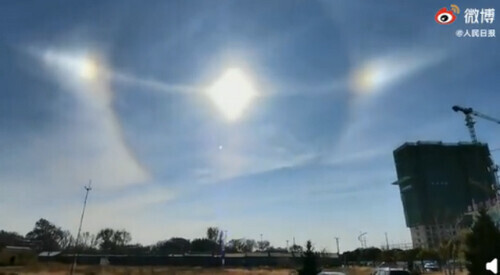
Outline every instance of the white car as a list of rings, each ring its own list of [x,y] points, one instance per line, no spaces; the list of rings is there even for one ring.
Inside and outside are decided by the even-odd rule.
[[[437,263],[431,262],[427,263],[424,264],[424,269],[427,271],[439,271],[439,267]]]

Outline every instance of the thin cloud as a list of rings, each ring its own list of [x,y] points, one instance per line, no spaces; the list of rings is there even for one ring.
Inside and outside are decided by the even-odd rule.
[[[65,139],[60,136],[46,137],[49,143],[56,143],[66,149],[56,155],[52,154],[46,165],[49,171],[57,181],[67,182],[85,178],[91,178],[110,187],[124,186],[144,182],[150,178],[149,173],[135,156],[132,149],[127,143],[123,135],[123,130],[117,115],[112,108],[113,92],[110,87],[109,81],[110,71],[107,67],[104,59],[92,53],[81,51],[65,51],[57,49],[31,49],[31,53],[49,70],[49,76],[61,86],[61,90],[71,93],[77,98],[82,108],[78,113],[77,124],[64,126],[67,131]]]
[[[119,82],[130,85],[141,87],[148,89],[166,93],[173,94],[179,93],[181,94],[201,92],[203,89],[192,86],[170,84],[165,82],[153,79],[144,78],[136,76],[129,74],[114,72],[113,75],[113,79]]]

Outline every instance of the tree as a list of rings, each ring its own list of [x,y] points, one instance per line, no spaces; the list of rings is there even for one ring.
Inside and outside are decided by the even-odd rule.
[[[290,247],[290,251],[296,253],[302,253],[303,249],[300,245],[295,244]]]
[[[381,249],[374,247],[367,247],[369,248],[360,249],[359,252],[359,259],[365,261],[375,261],[379,259],[382,255],[382,253],[383,253]],[[394,255],[394,251],[390,251],[390,255]]]
[[[246,238],[244,247],[243,252],[249,253],[247,252],[253,252],[257,244],[255,240],[251,239],[247,239]]]
[[[91,238],[91,234],[88,232],[83,232],[81,234],[79,242],[82,248],[88,248],[90,246]]]
[[[27,242],[26,241],[24,237],[19,234],[15,232],[10,232],[2,230],[0,230],[0,247],[3,246],[9,246],[7,245],[14,246],[20,246]]]
[[[243,239],[233,239],[229,241],[226,246],[226,252],[228,253],[241,252],[239,253],[243,252],[245,245],[245,240]]]
[[[109,252],[115,252],[125,247],[131,241],[131,237],[130,233],[124,230],[114,230],[110,228],[106,228],[99,231],[96,237],[96,241],[97,241],[101,250]]]
[[[62,231],[62,237],[59,241],[58,243],[60,248],[63,250],[69,249],[72,244],[73,246],[75,241],[70,231],[66,230],[64,231]]]
[[[414,267],[414,261],[416,261],[418,253],[422,250],[419,248],[413,248],[415,249],[406,250],[404,253],[404,261],[408,262],[407,263],[407,268],[411,271],[413,271]]]
[[[136,244],[130,245],[126,245],[120,250],[124,253],[128,255],[145,255],[149,253],[150,249],[150,247],[148,246],[142,246],[142,245],[138,243]]]
[[[264,251],[268,250],[268,249],[270,246],[270,242],[266,240],[262,241],[257,242],[257,246],[259,250],[260,251]]]
[[[194,239],[191,243],[191,250],[192,252],[205,253],[213,253],[214,250],[217,244],[214,241],[207,238],[203,238],[201,239]]]
[[[444,267],[445,275],[454,275],[455,273],[455,261],[457,260],[459,252],[460,246],[460,242],[458,238],[455,238],[448,241],[443,241],[440,245],[438,251],[441,266]],[[450,261],[454,262],[450,265],[449,263]]]
[[[218,227],[209,227],[210,228],[207,228],[206,236],[207,234],[207,239],[212,241],[216,243],[219,237],[220,231]]]
[[[302,269],[299,270],[299,275],[315,275],[322,271],[318,268],[317,263],[317,257],[313,250],[312,246],[311,241],[307,241],[306,247],[306,251],[303,254],[303,265]]]
[[[39,250],[48,251],[55,251],[61,249],[60,243],[64,237],[64,232],[58,227],[51,223],[47,220],[42,218],[36,222],[34,229],[28,233],[27,232],[26,238],[31,241],[36,242],[40,242],[41,246],[40,245]]]
[[[389,250],[385,250],[381,252],[381,260],[384,262],[388,263],[392,263],[396,262],[396,256],[394,252],[395,251]]]
[[[269,252],[278,253],[286,253],[288,252],[287,248],[277,247],[271,247],[273,246],[269,247],[267,251]]]
[[[109,228],[107,228],[99,231],[96,237],[97,240],[99,244],[99,248],[104,251],[111,251],[115,249],[114,242],[113,244],[112,238],[114,234],[114,230]]]
[[[96,235],[95,234],[91,234],[90,237],[89,246],[87,247],[91,249],[95,249],[97,248],[99,244],[99,240],[98,240]]]
[[[112,237],[112,241],[116,244],[117,247],[123,247],[129,243],[131,242],[131,237],[130,233],[124,230],[116,230]]]
[[[246,253],[254,251],[255,248],[257,244],[254,239],[245,239],[241,238],[243,239],[233,239],[228,242],[226,246],[226,252],[229,253],[233,252]]]
[[[472,228],[472,232],[468,234],[465,241],[466,247],[465,257],[468,262],[466,266],[470,274],[478,275],[487,274],[491,274],[485,268],[485,264],[500,255],[500,233],[487,213],[485,209],[479,210],[479,214]]]
[[[154,252],[160,254],[183,254],[188,253],[191,249],[191,244],[189,240],[182,238],[172,238],[170,239],[165,241],[161,241],[156,244],[154,248]]]
[[[345,264],[347,264],[349,262],[354,262],[358,261],[358,256],[355,249],[355,251],[347,251],[343,253],[342,252],[341,261]]]

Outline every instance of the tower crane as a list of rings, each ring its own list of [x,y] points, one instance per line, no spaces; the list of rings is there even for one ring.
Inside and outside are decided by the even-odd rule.
[[[465,116],[465,123],[469,131],[471,138],[474,143],[478,142],[474,126],[475,121],[473,116],[482,118],[498,124],[500,124],[500,120],[478,112],[471,108],[462,107],[457,105],[452,107],[452,111],[458,112],[462,112]],[[500,194],[500,185],[498,176],[498,172],[500,167],[494,163],[491,168],[495,175],[495,183],[493,186],[493,190],[497,196]],[[476,182],[472,181],[471,180],[471,184],[478,186],[482,186]]]
[[[469,131],[469,133],[473,142],[476,143],[478,142],[476,134],[474,125],[475,121],[473,116],[482,118],[491,121],[495,123],[500,124],[500,120],[478,112],[471,108],[467,108],[456,105],[452,107],[453,111],[458,112],[462,112],[465,116],[465,123]]]

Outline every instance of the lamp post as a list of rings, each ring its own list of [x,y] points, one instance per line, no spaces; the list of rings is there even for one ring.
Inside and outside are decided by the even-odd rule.
[[[71,267],[70,274],[73,275],[76,267],[78,254],[77,251],[78,244],[80,237],[81,229],[83,221],[85,211],[88,195],[90,190],[92,190],[91,185],[91,181],[89,181],[89,185],[88,186],[84,186],[85,191],[86,189],[86,193],[85,197],[82,211],[79,226],[77,236],[75,243],[75,250],[74,259],[73,263]]]
[[[337,250],[337,254],[340,255],[339,244],[339,237],[335,237],[336,241]]]

